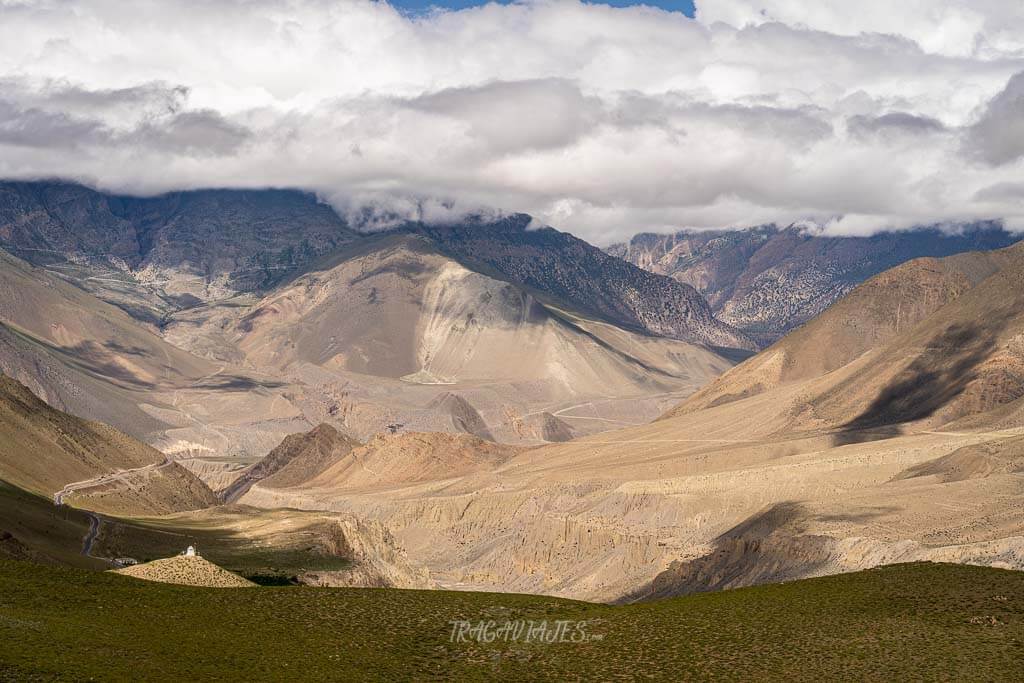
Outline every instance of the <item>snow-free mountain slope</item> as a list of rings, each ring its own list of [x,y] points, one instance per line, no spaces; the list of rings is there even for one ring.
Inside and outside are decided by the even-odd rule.
[[[667,275],[697,288],[707,299],[716,316],[747,333],[765,346],[811,319],[866,279],[916,257],[942,257],[973,250],[990,250],[1006,247],[1020,239],[1020,233],[1011,233],[991,224],[970,224],[950,233],[928,228],[861,237],[838,237],[821,235],[795,227],[784,229],[768,226],[744,230],[683,231],[672,235],[638,234],[628,243],[610,246],[608,252],[652,272]]]

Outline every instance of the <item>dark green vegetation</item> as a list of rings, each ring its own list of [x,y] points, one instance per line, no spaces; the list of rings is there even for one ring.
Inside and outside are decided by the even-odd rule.
[[[965,566],[929,564],[898,565],[858,573],[618,607],[596,605],[534,596],[379,589],[328,589],[296,588],[204,589],[149,583],[115,575],[0,561],[0,677],[24,680],[64,677],[110,680],[141,679],[307,680],[510,679],[606,680],[715,678],[741,680],[1020,680],[1024,673],[1024,573]],[[586,633],[596,637],[584,643],[452,643],[450,620],[586,620]]]
[[[69,564],[81,567],[98,569],[105,568],[105,563],[81,555],[82,540],[90,528],[89,518],[85,513],[70,507],[56,508],[49,499],[20,489],[0,480],[0,559],[25,559],[52,564]]]

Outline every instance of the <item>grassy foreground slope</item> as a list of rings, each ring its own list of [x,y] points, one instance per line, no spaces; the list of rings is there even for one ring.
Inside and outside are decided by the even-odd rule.
[[[152,584],[121,576],[0,561],[0,678],[27,680],[60,677],[101,679],[348,680],[507,680],[725,679],[852,680],[1019,680],[1024,673],[1024,573],[960,565],[926,564],[895,565],[857,573],[616,607],[521,595],[377,589],[258,588],[226,590]],[[450,643],[451,620],[587,620],[586,633],[597,637],[583,643]]]

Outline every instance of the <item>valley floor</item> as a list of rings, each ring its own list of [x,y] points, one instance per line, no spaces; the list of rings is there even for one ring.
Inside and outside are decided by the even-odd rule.
[[[382,589],[243,588],[213,589],[156,584],[110,574],[0,560],[0,679],[185,680],[668,680],[1019,680],[1024,673],[1024,573],[980,567],[924,563],[896,565],[850,574],[616,607],[525,595]],[[459,621],[506,623],[567,623],[577,642],[524,642],[525,636],[480,642],[458,625]]]

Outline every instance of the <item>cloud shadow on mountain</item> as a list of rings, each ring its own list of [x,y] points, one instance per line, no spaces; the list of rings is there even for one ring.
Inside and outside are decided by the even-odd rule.
[[[859,415],[843,425],[839,433],[832,437],[836,446],[888,438],[899,435],[901,431],[897,425],[927,418],[952,402],[977,378],[979,367],[995,349],[998,337],[1008,322],[1005,317],[995,320],[953,324],[933,337],[913,362],[882,389],[869,406]]]

